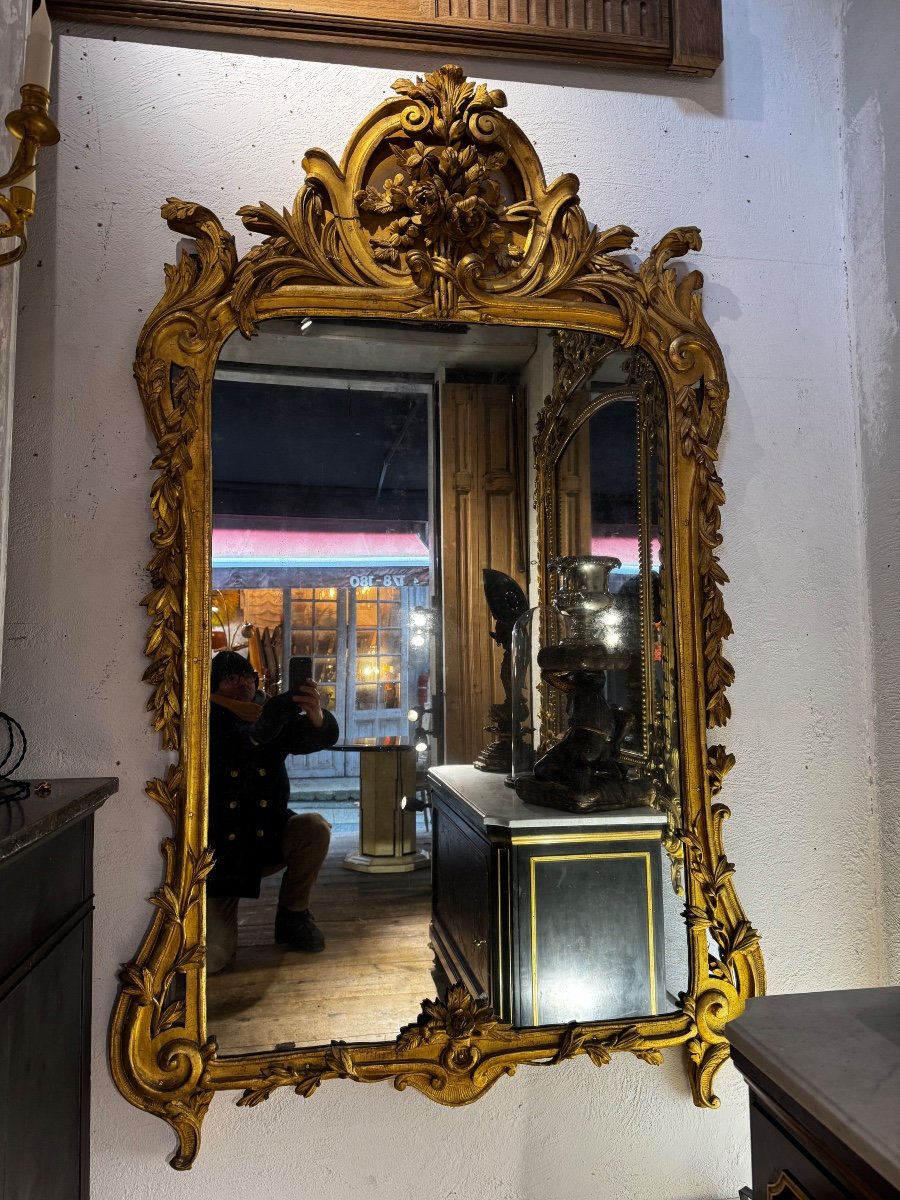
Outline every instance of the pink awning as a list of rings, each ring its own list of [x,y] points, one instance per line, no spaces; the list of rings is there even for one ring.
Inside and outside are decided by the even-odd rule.
[[[637,538],[610,535],[606,536],[593,537],[591,544],[591,553],[596,556],[608,556],[618,558],[625,567],[631,567],[636,569],[639,565],[639,544]],[[653,539],[651,543],[652,569],[658,569],[660,564],[660,544],[658,539]]]
[[[415,533],[290,531],[266,529],[214,529],[212,539],[213,568],[235,567],[338,566],[377,565],[427,566],[429,559],[427,548]]]

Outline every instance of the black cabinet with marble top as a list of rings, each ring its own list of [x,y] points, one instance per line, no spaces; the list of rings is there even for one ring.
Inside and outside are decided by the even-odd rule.
[[[428,772],[433,811],[431,941],[438,962],[449,980],[463,983],[473,995],[486,998],[500,1019],[523,1027],[656,1014],[667,1009],[663,940],[661,840],[666,828],[666,816],[648,807],[593,814],[576,814],[525,804],[504,782],[504,777],[465,766],[445,766]]]
[[[117,779],[53,779],[45,793],[33,788],[29,798],[0,803],[0,1096],[0,1196],[13,1200],[88,1200],[89,1097],[90,1063],[93,816],[96,810],[118,787]]]
[[[749,1083],[754,1200],[900,1200],[900,987],[762,997],[749,1000],[744,1015],[727,1027],[734,1061]]]

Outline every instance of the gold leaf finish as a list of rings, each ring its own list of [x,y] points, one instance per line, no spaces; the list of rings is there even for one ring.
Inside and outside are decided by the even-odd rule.
[[[203,1117],[215,1091],[237,1089],[241,1106],[254,1106],[284,1086],[307,1098],[329,1079],[388,1080],[450,1105],[469,1103],[521,1065],[550,1066],[582,1053],[602,1067],[623,1051],[656,1065],[666,1047],[686,1046],[696,1103],[715,1106],[712,1079],[728,1052],[726,1025],[765,984],[757,935],[741,909],[721,837],[726,808],[711,804],[732,761],[721,747],[706,748],[706,728],[728,718],[726,690],[733,673],[721,650],[730,628],[721,597],[719,508],[724,498],[715,463],[728,389],[720,351],[702,316],[699,272],[678,273],[672,261],[700,249],[699,232],[689,227],[667,233],[636,270],[617,253],[631,247],[635,234],[624,224],[601,231],[588,224],[571,174],[546,184],[538,156],[523,132],[503,114],[504,95],[467,81],[458,67],[448,66],[415,81],[403,80],[352,135],[340,164],[316,148],[305,157],[306,181],[288,211],[261,204],[240,210],[244,225],[264,238],[239,260],[232,237],[203,206],[171,198],[161,211],[173,230],[194,239],[195,249],[166,270],[164,295],[146,322],[137,348],[135,377],[158,448],[150,503],[154,522],[146,648],[152,724],[177,760],[146,789],[172,822],[149,930],[133,961],[124,967],[110,1034],[111,1069],[125,1098],[171,1123],[180,1144],[171,1165],[187,1169],[197,1154]],[[221,1058],[206,1030],[203,881],[212,861],[206,847],[207,727],[209,655],[211,388],[218,352],[234,330],[249,337],[264,318],[309,316],[438,319],[545,327],[567,338],[573,379],[616,347],[639,347],[659,377],[663,458],[671,511],[665,535],[672,576],[671,619],[677,641],[668,668],[679,700],[679,753],[659,753],[658,771],[672,782],[670,850],[684,864],[690,980],[679,1011],[639,1021],[512,1029],[458,985],[442,999],[425,1000],[419,1019],[394,1041]],[[543,451],[567,437],[565,408],[551,398],[537,431]],[[539,524],[548,497],[537,495]]]

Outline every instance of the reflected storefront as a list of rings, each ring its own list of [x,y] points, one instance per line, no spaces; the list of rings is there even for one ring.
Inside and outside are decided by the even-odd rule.
[[[336,715],[345,741],[409,737],[408,710],[429,702],[429,645],[414,637],[412,615],[429,604],[429,559],[427,546],[415,532],[359,532],[226,527],[214,526],[212,566],[214,597],[213,647],[243,648],[259,673],[263,687],[271,696],[285,689],[283,664],[292,656],[309,656],[326,707]],[[298,780],[358,774],[357,756],[334,749],[291,761],[290,776]]]

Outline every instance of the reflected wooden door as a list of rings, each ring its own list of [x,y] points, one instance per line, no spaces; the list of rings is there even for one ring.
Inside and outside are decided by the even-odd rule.
[[[499,677],[501,652],[491,637],[493,624],[483,590],[482,569],[489,568],[506,573],[525,587],[521,524],[521,502],[513,393],[508,383],[444,383],[440,396],[440,473],[445,714],[445,762],[470,763],[492,739],[486,731],[490,707],[504,699]]]

